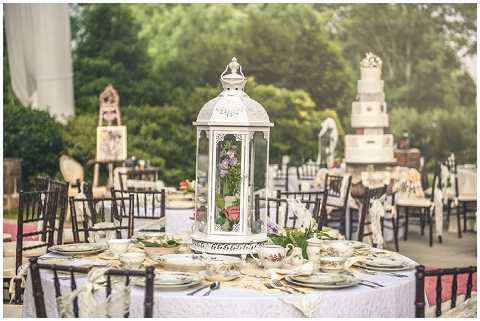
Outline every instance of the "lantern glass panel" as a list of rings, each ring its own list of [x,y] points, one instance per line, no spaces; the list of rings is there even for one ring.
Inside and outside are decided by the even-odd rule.
[[[195,217],[197,224],[198,230],[202,232],[206,232],[207,228],[208,210],[208,185],[209,163],[209,143],[208,132],[204,130],[199,132],[197,155],[197,165],[196,196],[196,213]]]
[[[268,154],[268,144],[264,132],[258,131],[254,133],[250,143],[250,159],[248,204],[249,210],[249,219],[248,219],[250,231],[253,233],[266,233],[266,215],[265,202],[255,202],[255,197],[265,197],[266,191],[266,181]]]
[[[227,134],[217,134],[216,159],[215,198],[215,211],[214,232],[241,232],[241,196],[242,166],[242,142],[241,135]]]

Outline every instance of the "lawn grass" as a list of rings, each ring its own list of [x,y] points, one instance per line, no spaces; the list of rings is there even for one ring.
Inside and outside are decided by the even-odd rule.
[[[3,213],[3,218],[6,219],[15,219],[15,220],[17,219],[17,215],[18,213],[16,209],[14,210],[4,210]]]

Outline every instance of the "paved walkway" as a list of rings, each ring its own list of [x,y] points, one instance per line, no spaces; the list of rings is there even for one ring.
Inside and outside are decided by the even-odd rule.
[[[423,236],[420,235],[420,230],[419,226],[409,225],[408,241],[401,240],[399,244],[401,254],[405,255],[422,264],[428,266],[444,268],[449,267],[461,267],[473,265],[477,265],[477,236],[476,232],[471,232],[463,233],[463,237],[459,239],[456,233],[449,233],[444,230],[443,237],[443,242],[434,241],[433,247],[429,247],[428,242],[428,232]]]

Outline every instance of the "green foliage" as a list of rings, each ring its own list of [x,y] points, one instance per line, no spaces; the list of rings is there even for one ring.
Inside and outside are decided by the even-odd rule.
[[[405,131],[409,132],[410,139],[412,147],[416,147],[420,149],[427,160],[435,161],[445,159],[451,152],[455,153],[458,163],[471,163],[476,161],[476,108],[472,107],[437,108],[432,111],[428,111],[420,112],[413,108],[403,107],[398,107],[390,111],[391,125],[391,129],[396,139],[400,138],[401,134]]]
[[[383,72],[387,101],[390,106],[410,106],[420,110],[446,107],[457,105],[466,105],[473,106],[475,102],[475,87],[472,78],[461,70],[456,48],[469,45],[461,40],[475,32],[477,26],[467,13],[464,19],[457,19],[459,14],[468,12],[465,6],[430,4],[432,5],[391,4],[383,5],[357,4],[344,6],[340,9],[335,28],[337,35],[343,45],[344,55],[353,66],[358,66],[365,52],[372,51],[381,57],[384,63]],[[459,46],[452,46],[456,39]],[[475,6],[470,4],[470,9],[474,10]]]
[[[138,105],[157,103],[161,98],[161,92],[151,70],[151,62],[147,54],[147,43],[137,37],[140,28],[126,5],[96,4],[76,5],[72,19],[72,35],[74,48],[73,52],[75,101],[77,112],[96,112],[98,108],[98,96],[109,83],[113,84],[120,94],[122,106],[133,104]]]
[[[4,136],[3,145],[4,158],[22,158],[22,184],[23,188],[29,188],[34,178],[38,175],[43,174],[55,177],[58,173],[58,159],[64,149],[64,141],[62,137],[62,126],[58,123],[46,111],[38,111],[18,105],[4,105],[3,116],[4,114],[3,129]]]

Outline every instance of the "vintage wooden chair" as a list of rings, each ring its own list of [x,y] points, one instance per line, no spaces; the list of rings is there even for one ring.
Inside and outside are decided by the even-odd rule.
[[[52,217],[54,217],[57,210],[58,195],[58,191],[37,191],[25,192],[21,191],[18,211],[17,226],[17,233],[15,262],[15,266],[12,277],[16,274],[23,262],[23,257],[35,257],[46,253],[48,247],[52,246],[54,242],[54,229],[51,224]],[[21,303],[22,288],[19,279],[15,284],[16,296],[14,300],[17,304]],[[40,228],[30,232],[24,232],[24,225],[28,223],[40,223]],[[24,240],[28,237],[39,237],[39,240]]]
[[[268,200],[259,196],[260,195],[255,195],[255,217],[258,218],[260,217],[260,208],[266,208],[267,217],[276,223],[284,228],[293,228],[300,227],[297,224],[298,217],[291,211],[289,204],[289,200],[285,198],[268,198]],[[311,213],[313,218],[317,219],[320,213],[321,199],[311,201],[307,200],[301,200],[300,202],[305,205],[305,209],[312,209]],[[282,215],[283,217],[283,221],[280,221]]]
[[[37,317],[42,318],[48,317],[44,297],[45,293],[43,289],[41,275],[41,270],[51,271],[55,290],[55,296],[57,299],[62,296],[61,287],[61,283],[65,282],[70,282],[70,290],[73,291],[77,289],[77,277],[80,276],[86,277],[86,274],[91,270],[87,268],[60,265],[39,263],[36,257],[30,260],[30,270],[32,281],[33,294],[36,312]],[[112,276],[119,277],[125,277],[125,285],[128,286],[131,277],[145,277],[144,318],[153,318],[154,290],[154,280],[155,278],[154,267],[150,266],[143,271],[137,270],[126,270],[110,269],[105,272],[106,282],[106,298],[112,294]],[[77,319],[79,316],[79,307],[78,298],[73,299],[73,314]],[[67,281],[59,280],[59,272],[67,273],[71,276]],[[124,317],[129,317],[128,311]]]
[[[276,194],[276,198],[280,199],[281,198],[289,198],[298,199],[302,201],[306,201],[313,202],[317,200],[318,199],[322,199],[323,195],[324,195],[324,191],[312,191],[304,192],[300,191],[296,192],[282,192],[281,190],[277,190]],[[310,204],[311,203],[307,203],[307,208],[309,208]]]
[[[280,189],[283,191],[287,191],[288,193],[289,185],[289,177],[288,173],[290,167],[288,163],[283,165],[282,164],[278,164],[278,168],[276,168],[273,172],[272,180],[273,182],[273,188],[276,189]]]
[[[458,236],[460,239],[462,236],[462,229],[460,221],[460,209],[462,209],[463,217],[463,232],[467,232],[467,220],[476,220],[477,204],[476,188],[473,190],[465,190],[465,188],[461,187],[459,183],[459,175],[458,166],[459,165],[455,164],[455,176],[454,187],[455,197],[458,203],[455,207],[456,207],[457,220]],[[473,215],[468,215],[469,213],[473,213]]]
[[[369,213],[373,200],[377,199],[381,199],[381,198],[386,196],[387,190],[387,185],[375,188],[366,188],[362,203],[361,214],[359,223],[358,236],[358,241],[363,242],[363,239],[367,236],[372,236],[373,234],[371,226],[372,224]],[[365,227],[370,225],[370,231],[365,233]],[[373,247],[378,246],[372,242]]]
[[[130,238],[133,234],[134,223],[133,220],[133,207],[130,206],[127,211],[122,204],[133,204],[133,194],[128,197],[122,198],[92,198],[87,196],[86,198],[78,198],[70,197],[70,210],[72,214],[72,225],[74,242],[79,244],[82,234],[84,242],[89,242],[89,235],[94,232],[105,231],[114,231],[117,238],[122,238],[122,230],[127,231],[127,237]],[[113,223],[113,227],[94,227],[94,225],[103,222]],[[122,224],[122,217],[121,213],[128,213],[127,218],[127,225]],[[110,211],[109,216],[106,210],[109,207],[105,205],[110,203]]]
[[[397,214],[398,216],[397,223],[399,220],[402,207],[405,211],[404,222],[404,240],[406,241],[408,237],[409,217],[413,214],[418,214],[420,221],[420,229],[421,235],[424,235],[425,224],[428,224],[429,228],[429,246],[433,246],[433,231],[435,191],[435,186],[438,186],[439,167],[437,165],[436,167],[432,184],[432,188],[429,199],[428,197],[420,198],[398,198],[396,201]],[[442,240],[439,235],[439,241],[441,244]]]
[[[453,277],[451,288],[450,310],[457,306],[458,286],[458,276],[462,274],[468,274],[466,287],[465,300],[471,297],[473,285],[473,273],[477,273],[477,267],[475,266],[459,268],[455,268],[439,269],[427,271],[425,270],[425,266],[421,265],[416,267],[416,284],[415,307],[415,317],[420,318],[425,318],[425,309],[426,305],[425,298],[425,277],[436,277],[435,317],[441,316],[442,312],[442,277],[452,275]]]
[[[309,182],[313,183],[313,182],[316,178],[318,172],[321,166],[312,161],[311,161],[301,165],[296,168],[297,170],[297,178],[299,183],[298,188],[299,191],[303,190],[302,189],[302,182]]]
[[[146,219],[157,220],[165,216],[166,208],[166,194],[164,189],[158,192],[150,191],[138,191],[116,190],[112,188],[111,193],[113,198],[119,200],[123,204],[119,208],[121,217],[128,217],[130,207],[133,207],[133,219]],[[123,200],[133,196],[133,203],[127,203]]]
[[[338,224],[339,231],[344,235],[346,231],[346,214],[351,185],[351,175],[346,176],[332,175],[327,173],[325,177],[325,181],[324,185],[325,189],[323,193],[324,194],[321,205],[321,216],[323,221],[319,222],[319,226],[326,226],[333,227],[332,224]],[[352,216],[350,216],[350,226],[352,226]]]

